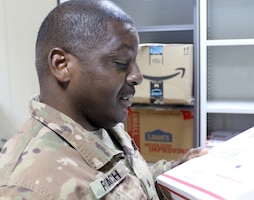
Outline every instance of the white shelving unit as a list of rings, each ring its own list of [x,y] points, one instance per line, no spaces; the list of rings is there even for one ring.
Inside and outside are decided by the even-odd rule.
[[[198,4],[200,12],[200,16],[199,20],[200,26],[200,47],[199,94],[199,106],[200,118],[199,123],[200,145],[205,147],[207,138],[208,131],[235,131],[240,132],[254,125],[254,34],[254,27],[251,20],[254,16],[254,0],[199,0]]]

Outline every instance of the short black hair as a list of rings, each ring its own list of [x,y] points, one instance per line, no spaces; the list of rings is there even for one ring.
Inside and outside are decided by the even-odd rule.
[[[52,10],[47,16],[42,23],[39,30],[36,43],[36,62],[37,70],[47,64],[47,58],[49,53],[52,48],[59,47],[72,54],[79,57],[79,52],[90,49],[101,43],[99,42],[105,41],[107,37],[107,26],[109,21],[117,21],[130,24],[134,26],[134,22],[131,17],[115,4],[113,2],[106,0],[70,0],[59,5]]]

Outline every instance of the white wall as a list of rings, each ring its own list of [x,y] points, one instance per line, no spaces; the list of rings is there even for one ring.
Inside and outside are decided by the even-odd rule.
[[[38,29],[40,24],[49,11],[57,4],[57,0],[24,0],[20,1],[14,0],[0,0],[0,81],[0,140],[3,138],[10,138],[29,116],[28,109],[28,103],[31,96],[38,94],[39,91],[37,77],[35,69],[35,42]],[[1,140],[0,142],[0,148],[1,146]]]

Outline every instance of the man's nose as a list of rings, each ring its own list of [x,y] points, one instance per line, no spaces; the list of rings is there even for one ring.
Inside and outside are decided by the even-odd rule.
[[[138,85],[142,83],[143,79],[143,75],[140,70],[138,66],[135,63],[135,66],[133,66],[131,71],[128,75],[126,79],[126,80],[128,83],[129,84],[134,85]]]

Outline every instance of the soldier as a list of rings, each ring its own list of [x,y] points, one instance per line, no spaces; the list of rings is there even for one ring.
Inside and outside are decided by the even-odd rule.
[[[30,199],[59,199],[68,200],[103,199],[114,200],[118,199],[133,200],[149,199],[158,200],[159,196],[156,190],[155,178],[160,174],[193,157],[202,155],[205,151],[194,149],[189,152],[178,162],[161,160],[149,169],[147,164],[138,151],[133,141],[125,131],[122,124],[125,120],[135,91],[134,87],[142,82],[142,75],[136,63],[139,39],[137,31],[131,18],[122,10],[110,1],[104,0],[72,0],[58,6],[50,12],[43,22],[39,30],[36,45],[36,66],[40,87],[40,94],[32,99],[30,103],[31,118],[27,121],[14,137],[8,141],[2,150],[0,161],[0,199],[13,199],[17,200]]]

